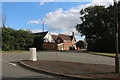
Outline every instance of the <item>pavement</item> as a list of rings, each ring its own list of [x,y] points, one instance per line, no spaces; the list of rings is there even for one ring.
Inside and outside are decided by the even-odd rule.
[[[49,73],[58,75],[73,78],[77,78],[87,80],[107,80],[105,79],[110,80],[120,80],[120,74],[118,74],[114,73],[114,66],[109,65],[97,64],[89,64],[83,63],[73,62],[57,61],[42,60],[36,61],[26,60],[22,60],[20,63],[23,65],[33,69],[34,70],[43,71]]]
[[[29,70],[25,68],[18,63],[19,62],[23,60],[29,60],[29,54],[31,53],[7,53],[3,54],[3,60],[9,61],[7,62],[3,61],[3,77],[6,78],[50,78],[54,79],[52,78],[57,78],[56,80],[59,78],[60,79],[61,77],[55,75],[45,74],[47,73],[38,72],[31,70]],[[64,52],[56,51],[40,51],[42,52],[37,52],[37,59],[40,60],[58,61],[74,62],[84,63],[89,64],[87,63],[92,64],[103,64],[107,65],[114,66],[114,58],[107,57],[95,55],[88,54],[83,52],[69,51],[62,51]],[[17,65],[16,67],[10,64],[7,63],[9,62]],[[14,72],[13,73],[13,74],[10,73]],[[66,78],[65,80],[67,80]]]

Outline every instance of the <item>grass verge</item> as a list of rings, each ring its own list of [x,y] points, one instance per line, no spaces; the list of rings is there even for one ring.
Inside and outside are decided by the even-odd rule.
[[[95,52],[89,52],[87,53],[92,54],[104,56],[115,57],[115,53],[107,53]],[[120,53],[119,56],[120,58]]]
[[[2,51],[2,53],[19,53],[28,52],[30,51],[22,50],[15,50],[13,51]],[[1,53],[1,52],[0,51],[0,53]]]

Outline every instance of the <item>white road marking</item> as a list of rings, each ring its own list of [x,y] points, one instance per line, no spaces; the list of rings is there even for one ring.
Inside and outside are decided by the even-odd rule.
[[[1,60],[0,58],[1,61],[6,62],[11,65],[12,65],[16,67],[17,65],[18,64],[12,63],[6,60]]]

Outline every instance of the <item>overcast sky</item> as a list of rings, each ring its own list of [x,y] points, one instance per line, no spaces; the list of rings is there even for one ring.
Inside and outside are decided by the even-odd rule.
[[[42,30],[42,22],[46,23],[45,24],[45,31],[49,31],[53,33],[63,33],[69,35],[73,32],[75,32],[75,37],[76,35],[77,40],[82,39],[84,39],[84,37],[80,37],[80,36],[79,32],[78,34],[75,28],[76,24],[81,23],[81,21],[79,17],[82,16],[79,13],[82,8],[85,8],[92,5],[105,5],[107,7],[112,4],[113,4],[112,0],[107,1],[109,2],[102,0],[95,0],[87,2],[52,2],[53,0],[49,0],[50,2],[42,2],[44,1],[38,2],[3,2],[2,5],[2,13],[7,17],[7,21],[6,26],[9,27],[16,29],[29,29],[33,32],[41,32]],[[48,1],[47,0],[43,0],[46,1]]]

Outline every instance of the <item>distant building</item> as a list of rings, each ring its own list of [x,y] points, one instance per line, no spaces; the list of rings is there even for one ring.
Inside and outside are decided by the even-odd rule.
[[[76,40],[74,36],[72,34],[71,36],[63,34],[59,34],[57,39],[58,49],[59,50],[69,50],[73,48],[75,49],[76,48],[75,43],[76,45]]]
[[[81,49],[87,49],[87,45],[88,45],[86,41],[82,40],[78,40],[80,41],[76,42],[76,46],[78,50]]]
[[[43,35],[44,42],[43,45],[44,50],[64,50],[77,49],[76,46],[76,40],[74,36],[74,34],[73,34],[69,36],[70,35],[60,34],[56,35],[51,33],[47,31],[47,32],[36,33],[34,34]]]
[[[50,32],[46,32],[48,33],[44,36],[44,42],[46,42],[55,43],[55,42],[51,33]]]

